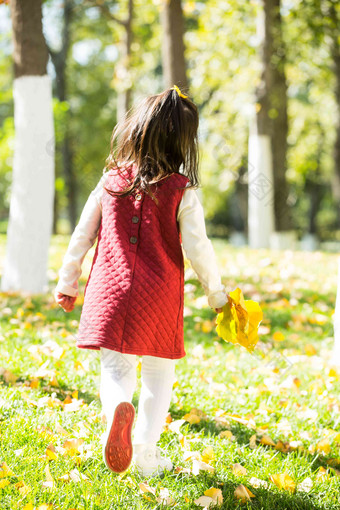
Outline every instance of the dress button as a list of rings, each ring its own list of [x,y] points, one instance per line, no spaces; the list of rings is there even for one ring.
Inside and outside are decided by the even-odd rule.
[[[135,200],[140,201],[142,197],[143,196],[139,193],[138,192],[135,196]]]
[[[134,223],[138,223],[139,219],[139,217],[137,216],[133,216],[132,219],[133,224]]]
[[[137,242],[137,238],[135,236],[131,236],[133,237],[130,237],[130,241],[132,244],[136,244]]]

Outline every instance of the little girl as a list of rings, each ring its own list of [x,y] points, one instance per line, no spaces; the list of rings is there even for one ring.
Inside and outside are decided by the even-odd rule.
[[[98,237],[95,253],[85,291],[77,338],[77,348],[100,350],[101,362],[100,396],[107,426],[103,439],[103,456],[107,467],[115,472],[125,471],[133,460],[138,471],[143,477],[173,469],[172,461],[164,456],[157,445],[168,412],[175,375],[175,360],[186,356],[183,338],[184,267],[182,246],[206,293],[209,305],[218,313],[227,301],[227,296],[220,277],[212,245],[206,234],[203,210],[195,190],[198,185],[198,111],[194,103],[175,86],[163,92],[146,98],[114,129],[111,139],[111,149],[100,181],[88,198],[63,260],[55,293],[55,299],[66,312],[72,311],[78,292],[78,282],[84,257]],[[141,388],[133,443],[130,435],[136,411],[131,403],[135,388],[137,355],[142,356],[141,375]]]

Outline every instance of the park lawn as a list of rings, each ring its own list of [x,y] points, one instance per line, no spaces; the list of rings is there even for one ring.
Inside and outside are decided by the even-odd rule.
[[[185,315],[185,357],[177,361],[175,382],[169,414],[159,445],[171,458],[176,469],[162,477],[142,478],[131,467],[120,475],[109,472],[102,461],[99,437],[103,430],[100,414],[99,390],[99,358],[97,352],[76,349],[74,344],[81,307],[81,296],[74,310],[68,314],[55,304],[53,294],[59,267],[70,237],[54,236],[50,251],[50,293],[31,298],[17,294],[0,294],[0,386],[0,509],[134,509],[165,508],[190,509],[208,507],[210,495],[218,501],[215,508],[292,509],[340,509],[340,369],[332,366],[330,356],[337,273],[337,256],[325,253],[279,252],[233,248],[219,240],[213,241],[228,291],[240,286],[246,299],[259,300],[264,313],[257,352],[252,355],[242,348],[227,343],[216,336],[214,316],[196,279],[187,279]],[[93,246],[84,262],[79,291],[82,297],[94,250]],[[133,403],[137,410],[140,385],[140,365]],[[249,500],[236,499],[235,492],[243,494],[249,489]],[[5,236],[1,236],[0,253],[4,253]]]

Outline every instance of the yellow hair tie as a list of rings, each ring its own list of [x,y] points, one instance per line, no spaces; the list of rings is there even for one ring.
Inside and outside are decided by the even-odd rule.
[[[175,90],[178,94],[180,97],[184,98],[188,98],[188,96],[183,94],[180,90],[177,85],[174,85],[171,89],[171,90]]]

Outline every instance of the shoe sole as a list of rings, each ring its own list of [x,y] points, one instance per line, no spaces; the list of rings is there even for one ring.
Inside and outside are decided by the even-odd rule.
[[[103,448],[103,455],[106,466],[113,472],[120,473],[126,470],[129,466],[132,460],[133,452],[131,433],[135,415],[135,408],[130,402],[121,402],[116,407],[113,420],[107,441]]]

